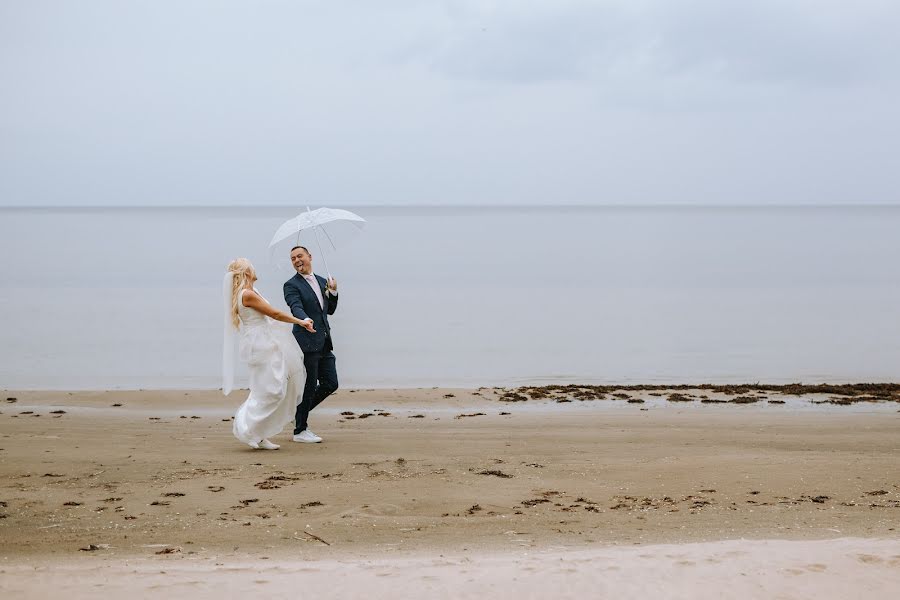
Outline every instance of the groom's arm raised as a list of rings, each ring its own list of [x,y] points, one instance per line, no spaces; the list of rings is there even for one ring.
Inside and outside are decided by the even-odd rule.
[[[327,280],[326,289],[326,295],[328,298],[328,306],[327,311],[329,315],[333,315],[336,310],[338,301],[337,284],[336,280],[333,277]]]
[[[309,318],[307,314],[303,310],[300,292],[289,280],[283,287],[283,291],[285,302],[290,309],[292,314],[299,319],[304,320]]]

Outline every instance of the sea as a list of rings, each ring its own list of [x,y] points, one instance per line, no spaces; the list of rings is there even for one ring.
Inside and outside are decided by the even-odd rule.
[[[359,206],[347,208],[367,220],[362,232],[334,222],[317,240],[305,236],[318,274],[332,273],[339,285],[339,306],[331,322],[342,387],[466,387],[544,384],[900,382],[900,206],[505,206],[501,207]],[[292,240],[270,252],[268,243],[281,223],[307,209],[296,207],[115,208],[0,208],[0,302],[4,316],[0,334],[0,389],[214,389],[221,386],[223,312],[221,285],[226,264],[235,257],[247,257],[257,266],[261,294],[283,309],[282,283],[293,275],[287,256]]]

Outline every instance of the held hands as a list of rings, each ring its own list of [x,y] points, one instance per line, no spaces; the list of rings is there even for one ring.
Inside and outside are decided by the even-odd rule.
[[[313,322],[311,318],[306,319],[301,321],[300,320],[298,324],[309,332],[311,333],[315,333],[315,328],[314,330]]]

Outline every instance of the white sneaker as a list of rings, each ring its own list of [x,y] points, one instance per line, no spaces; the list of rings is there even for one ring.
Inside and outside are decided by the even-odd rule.
[[[302,431],[302,432],[293,436],[293,442],[313,443],[317,443],[322,441],[321,437],[317,436],[307,429]]]
[[[248,444],[251,448],[256,449],[260,449],[259,442],[253,441],[250,442],[248,442]]]
[[[265,450],[276,450],[280,448],[279,444],[275,444],[266,439],[264,439],[259,442],[258,447]]]

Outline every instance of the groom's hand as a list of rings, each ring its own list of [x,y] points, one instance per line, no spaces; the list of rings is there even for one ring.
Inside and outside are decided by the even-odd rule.
[[[301,323],[301,326],[309,332],[311,333],[315,333],[315,329],[314,328],[312,319],[308,318]]]
[[[333,295],[337,295],[337,284],[336,280],[332,277],[328,280],[327,288],[329,292]]]

